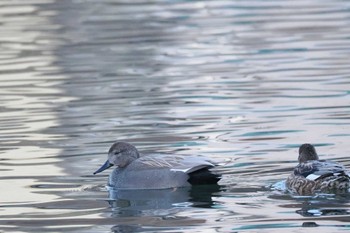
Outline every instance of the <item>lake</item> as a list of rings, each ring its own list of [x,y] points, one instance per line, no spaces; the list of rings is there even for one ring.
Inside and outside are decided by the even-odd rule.
[[[339,0],[268,0],[202,1],[120,0],[36,0],[20,1],[16,0],[0,2],[0,136],[0,169],[1,173],[0,232],[270,232],[343,232],[350,229],[350,195],[324,195],[309,197],[296,196],[286,192],[283,183],[297,163],[298,147],[305,142],[314,144],[321,158],[335,160],[350,168],[350,2]],[[202,186],[169,190],[107,190],[106,185],[110,170],[95,176],[91,174],[106,161],[108,149],[116,141],[128,141],[144,152],[162,152],[185,155],[199,155],[228,162],[218,170],[224,175],[218,186]]]

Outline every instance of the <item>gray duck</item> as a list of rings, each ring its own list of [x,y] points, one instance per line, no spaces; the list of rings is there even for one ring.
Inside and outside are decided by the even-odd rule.
[[[116,142],[111,147],[108,153],[108,159],[94,174],[99,173],[113,166],[115,167],[109,177],[108,187],[109,186],[116,189],[161,189],[183,187],[194,185],[211,184],[216,184],[220,180],[221,176],[210,170],[218,164],[204,157],[154,153],[142,155],[138,151],[133,145],[125,142]]]

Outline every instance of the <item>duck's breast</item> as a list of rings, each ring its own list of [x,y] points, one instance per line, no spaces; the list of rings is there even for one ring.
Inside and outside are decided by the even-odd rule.
[[[187,181],[189,177],[186,173],[172,171],[168,168],[152,169],[144,169],[136,170],[128,168],[120,169],[116,168],[110,175],[108,185],[114,188],[121,189],[164,189],[169,188],[191,186]]]

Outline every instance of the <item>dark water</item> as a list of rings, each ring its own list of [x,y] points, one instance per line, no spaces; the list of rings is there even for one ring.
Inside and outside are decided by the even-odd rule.
[[[295,197],[273,188],[273,184],[280,186],[296,163],[297,147],[304,142],[314,143],[323,158],[339,161],[349,167],[350,103],[350,1],[305,0],[271,1],[134,1],[31,0],[27,1],[1,1],[0,6],[0,143],[1,198],[0,207],[0,232],[257,232],[321,232],[342,232],[350,229],[350,196]],[[224,175],[219,187],[199,187],[188,189],[153,191],[122,191],[109,193],[105,187],[108,171],[96,177],[91,174],[104,162],[108,148],[116,139],[131,142],[141,150],[193,155],[200,154],[216,159],[232,160],[231,164],[220,170]]]

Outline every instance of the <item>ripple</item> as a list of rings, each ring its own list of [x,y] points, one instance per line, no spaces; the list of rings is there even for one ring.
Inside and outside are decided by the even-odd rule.
[[[316,226],[321,229],[343,230],[348,220],[348,198],[343,196],[294,197],[286,193],[282,183],[296,165],[297,149],[301,143],[309,142],[315,144],[321,157],[350,164],[348,143],[349,97],[349,13],[350,3],[339,0],[329,2],[321,0],[273,1],[121,1],[69,1],[31,0],[3,2],[0,11],[1,26],[0,51],[0,107],[1,157],[2,211],[1,231],[16,231],[37,232],[39,227],[48,231],[99,231],[111,228],[115,231],[223,231],[227,232],[254,229],[287,231]],[[158,193],[158,198],[136,192],[110,198],[105,186],[107,176],[91,176],[92,172],[106,158],[109,145],[116,140],[130,141],[143,151],[154,151],[190,155],[203,155],[229,163],[217,170],[224,174],[219,189],[208,192],[199,189]]]

